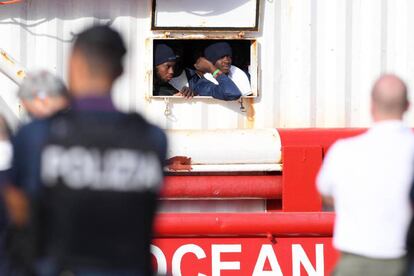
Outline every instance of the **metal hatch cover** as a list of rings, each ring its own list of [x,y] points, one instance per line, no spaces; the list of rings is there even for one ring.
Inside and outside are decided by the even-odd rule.
[[[202,1],[184,0],[153,0],[152,5],[152,29],[155,30],[245,30],[258,31],[259,7],[259,0],[229,0],[225,1],[219,0]]]
[[[273,172],[282,170],[281,161],[281,142],[279,134],[276,129],[217,129],[215,130],[168,130],[169,146],[167,156],[169,163],[165,171],[172,172]]]

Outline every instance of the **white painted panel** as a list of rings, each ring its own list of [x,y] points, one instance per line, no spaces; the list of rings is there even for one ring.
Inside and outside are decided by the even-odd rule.
[[[281,162],[281,142],[279,134],[275,129],[245,130],[234,129],[232,130],[215,130],[205,131],[195,130],[191,131],[181,130],[171,130],[167,132],[170,143],[167,155],[168,158],[179,156],[191,157],[191,165],[213,165],[222,164],[226,165],[245,164],[277,164]]]
[[[311,108],[315,109],[316,125],[326,127],[335,127],[339,124],[344,125],[346,120],[345,113],[345,98],[346,50],[346,0],[338,1],[323,0],[317,2],[314,16],[317,17],[314,21],[316,23],[315,46],[315,58],[312,60],[313,64],[315,79],[315,86],[313,87],[315,95],[315,105]]]
[[[352,44],[351,48],[352,54],[352,64],[350,100],[351,104],[350,117],[350,125],[357,126],[366,126],[370,124],[369,106],[370,92],[374,79],[378,77],[382,71],[381,64],[381,36],[382,32],[381,25],[381,1],[375,0],[354,0],[352,10]]]
[[[256,0],[229,0],[225,1],[219,0],[200,1],[186,0],[154,0],[156,5],[154,22],[156,27],[166,28],[171,27],[191,27],[200,28],[211,27],[215,28],[219,27],[224,28],[251,28],[255,27],[256,17]]]
[[[280,114],[281,104],[280,100],[281,68],[281,16],[280,1],[274,1],[272,2],[266,2],[262,10],[261,16],[266,24],[263,24],[261,34],[257,39],[257,50],[259,67],[258,68],[258,79],[259,97],[255,100],[254,109],[254,113],[252,117],[252,123],[255,128],[269,128],[280,124]],[[272,45],[270,48],[268,45]]]
[[[407,13],[408,5],[407,0],[400,0],[397,5],[390,1],[383,1],[383,16],[382,21],[386,21],[386,28],[382,30],[384,39],[382,53],[384,57],[383,63],[384,71],[391,72],[401,75],[403,78],[408,79],[412,73],[407,71],[407,62],[409,49],[408,46],[408,41],[409,37],[407,34],[409,29],[408,20],[408,16],[412,16]]]
[[[267,164],[259,163],[257,164],[247,164],[225,165],[192,165],[190,170],[186,168],[180,169],[173,169],[165,168],[165,172],[171,172],[175,173],[177,172],[184,173],[193,172],[202,173],[220,173],[224,172],[225,173],[256,172],[282,172],[282,164]],[[224,155],[219,155],[222,157]]]
[[[408,82],[409,88],[411,92],[410,96],[412,105],[414,103],[414,77],[412,73],[414,70],[414,36],[412,35],[414,27],[414,18],[413,14],[414,10],[414,1],[406,0],[407,6],[406,10],[401,15],[407,17],[407,27],[406,32],[404,35],[407,39],[407,55],[406,64],[407,76],[405,77],[405,81]],[[406,117],[407,121],[409,121],[410,125],[414,126],[414,111],[411,105],[411,107]]]
[[[310,125],[311,69],[311,7],[312,1],[282,1],[281,26],[282,24],[281,45],[281,62],[282,66],[281,91],[280,100],[282,105],[281,114],[281,127],[286,127],[290,126],[303,127]],[[266,82],[262,85],[266,86]]]
[[[165,37],[163,31],[151,31],[151,0],[125,0],[121,1],[101,0],[69,0],[63,1],[49,0],[31,1],[0,7],[0,46],[27,69],[46,68],[65,79],[67,75],[67,60],[70,53],[71,43],[78,32],[94,23],[109,23],[122,33],[128,46],[128,54],[125,60],[125,74],[116,84],[113,95],[116,105],[122,110],[140,112],[165,129],[219,129],[297,127],[349,127],[368,126],[370,122],[369,106],[371,85],[381,72],[395,72],[406,80],[410,88],[414,87],[414,0],[296,0],[260,1],[260,23],[258,32],[245,32],[245,38],[257,40],[259,97],[245,102],[248,112],[241,112],[239,102],[225,102],[212,99],[170,100],[171,115],[164,115],[166,105],[163,99],[150,99],[152,55],[152,39]],[[16,118],[21,114],[15,93],[18,87],[6,77],[0,75],[0,111]],[[170,34],[191,35],[200,38],[214,34],[204,31],[185,32],[181,31]],[[216,37],[237,36],[239,32],[213,32]],[[414,115],[411,110],[406,119],[414,126]],[[228,21],[228,25],[232,24],[232,16]]]

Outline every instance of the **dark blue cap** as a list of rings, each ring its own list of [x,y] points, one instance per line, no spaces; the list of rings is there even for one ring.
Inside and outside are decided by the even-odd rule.
[[[217,60],[225,56],[232,56],[232,50],[230,46],[227,42],[218,42],[212,44],[205,48],[204,53],[205,58],[207,59],[214,64]]]
[[[154,59],[154,65],[156,66],[166,62],[172,61],[176,61],[177,57],[172,49],[172,48],[165,44],[164,44],[161,43],[156,45]]]

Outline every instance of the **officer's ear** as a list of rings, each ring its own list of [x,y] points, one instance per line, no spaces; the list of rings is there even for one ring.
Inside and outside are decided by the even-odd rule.
[[[118,66],[120,67],[116,69],[114,73],[113,79],[115,80],[116,79],[123,74],[124,71],[122,66]]]
[[[114,80],[116,79],[123,74],[124,70],[123,69],[122,60],[111,59],[113,60],[109,60],[105,61],[105,65],[107,66],[103,68],[107,72],[102,72],[105,73]]]

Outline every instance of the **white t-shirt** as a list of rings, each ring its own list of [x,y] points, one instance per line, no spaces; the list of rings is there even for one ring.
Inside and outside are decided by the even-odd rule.
[[[189,87],[189,85],[187,77],[185,70],[183,70],[181,74],[178,76],[170,80],[169,83],[171,85],[176,89],[179,91],[181,91],[183,87]]]
[[[242,96],[246,96],[252,93],[250,82],[245,72],[233,65],[231,65],[230,70],[228,76],[234,83],[239,89],[242,95]],[[212,82],[217,85],[219,85],[218,84],[217,80],[213,77],[211,73],[207,73],[203,75],[206,79]]]
[[[376,124],[364,134],[351,138],[341,140],[335,143],[328,152],[317,178],[317,186],[321,194],[333,197],[336,211],[334,234],[334,246],[342,251],[373,258],[398,258],[405,254],[405,245],[406,233],[411,216],[409,193],[413,180],[414,158],[414,135],[411,129],[405,126],[399,121],[385,121]]]
[[[230,70],[228,76],[235,84],[239,89],[242,95],[242,96],[246,96],[252,93],[250,82],[245,72],[233,65],[231,65]],[[184,87],[190,86],[184,69],[181,74],[169,81],[170,86],[171,85],[179,91]],[[215,84],[218,85],[217,80],[213,77],[211,73],[205,73],[204,76],[206,79]]]

